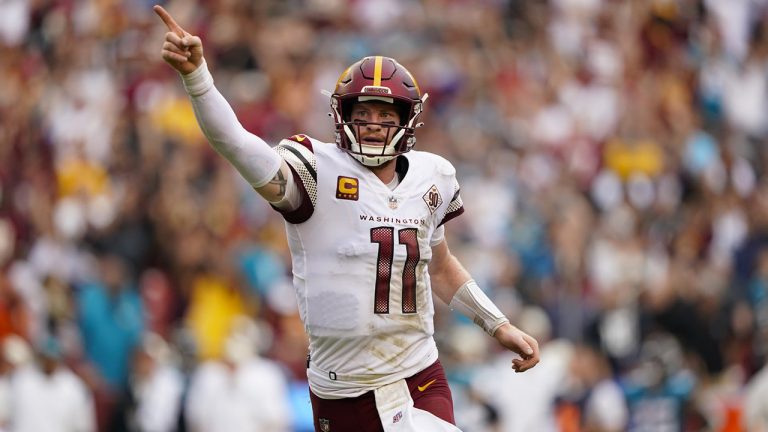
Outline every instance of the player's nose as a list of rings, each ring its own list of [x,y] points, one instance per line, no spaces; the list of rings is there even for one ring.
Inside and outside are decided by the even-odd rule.
[[[382,127],[379,123],[380,120],[376,117],[374,117],[370,123],[369,121],[366,125],[366,129],[372,131],[377,131],[381,129]]]

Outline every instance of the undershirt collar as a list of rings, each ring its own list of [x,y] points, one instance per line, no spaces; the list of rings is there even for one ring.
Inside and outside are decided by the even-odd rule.
[[[408,170],[409,166],[409,162],[407,158],[401,155],[395,161],[396,165],[395,169],[396,173],[392,180],[386,185],[390,190],[394,190],[404,178]]]

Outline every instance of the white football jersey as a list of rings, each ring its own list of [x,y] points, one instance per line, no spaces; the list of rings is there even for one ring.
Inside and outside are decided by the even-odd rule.
[[[302,195],[302,205],[296,210],[283,213],[292,259],[293,277],[300,313],[309,337],[311,358],[308,374],[311,390],[321,398],[352,397],[415,374],[437,360],[437,349],[432,335],[434,310],[427,266],[432,256],[431,247],[442,239],[435,233],[439,226],[464,211],[453,166],[441,156],[412,150],[396,160],[407,173],[393,191],[371,171],[333,144],[323,143],[303,135],[297,135],[281,142],[275,149],[290,165]]]

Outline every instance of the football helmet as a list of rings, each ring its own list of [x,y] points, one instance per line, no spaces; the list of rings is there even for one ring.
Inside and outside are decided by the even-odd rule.
[[[336,84],[334,92],[330,94],[332,113],[335,124],[335,144],[365,166],[378,166],[412,149],[416,141],[414,133],[416,128],[422,126],[417,122],[428,94],[422,95],[417,83],[409,71],[392,58],[380,56],[370,56],[362,59],[353,64],[342,73]],[[380,101],[394,104],[400,115],[401,125],[382,123],[351,121],[352,106],[355,102]],[[366,145],[359,142],[360,128],[371,124],[379,125],[387,131],[387,138],[383,146]]]

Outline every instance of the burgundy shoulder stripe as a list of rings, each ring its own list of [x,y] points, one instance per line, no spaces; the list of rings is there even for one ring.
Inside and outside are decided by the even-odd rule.
[[[442,220],[438,225],[438,227],[444,224],[454,218],[460,215],[464,212],[464,207],[462,206],[455,210],[446,214]]]
[[[302,134],[298,134],[290,137],[288,139],[301,145],[308,149],[310,152],[314,153],[312,144],[311,139],[306,135]]]
[[[311,163],[302,155],[300,151],[290,146],[284,146],[284,148],[292,153],[305,167],[314,181],[317,182],[317,174]]]

